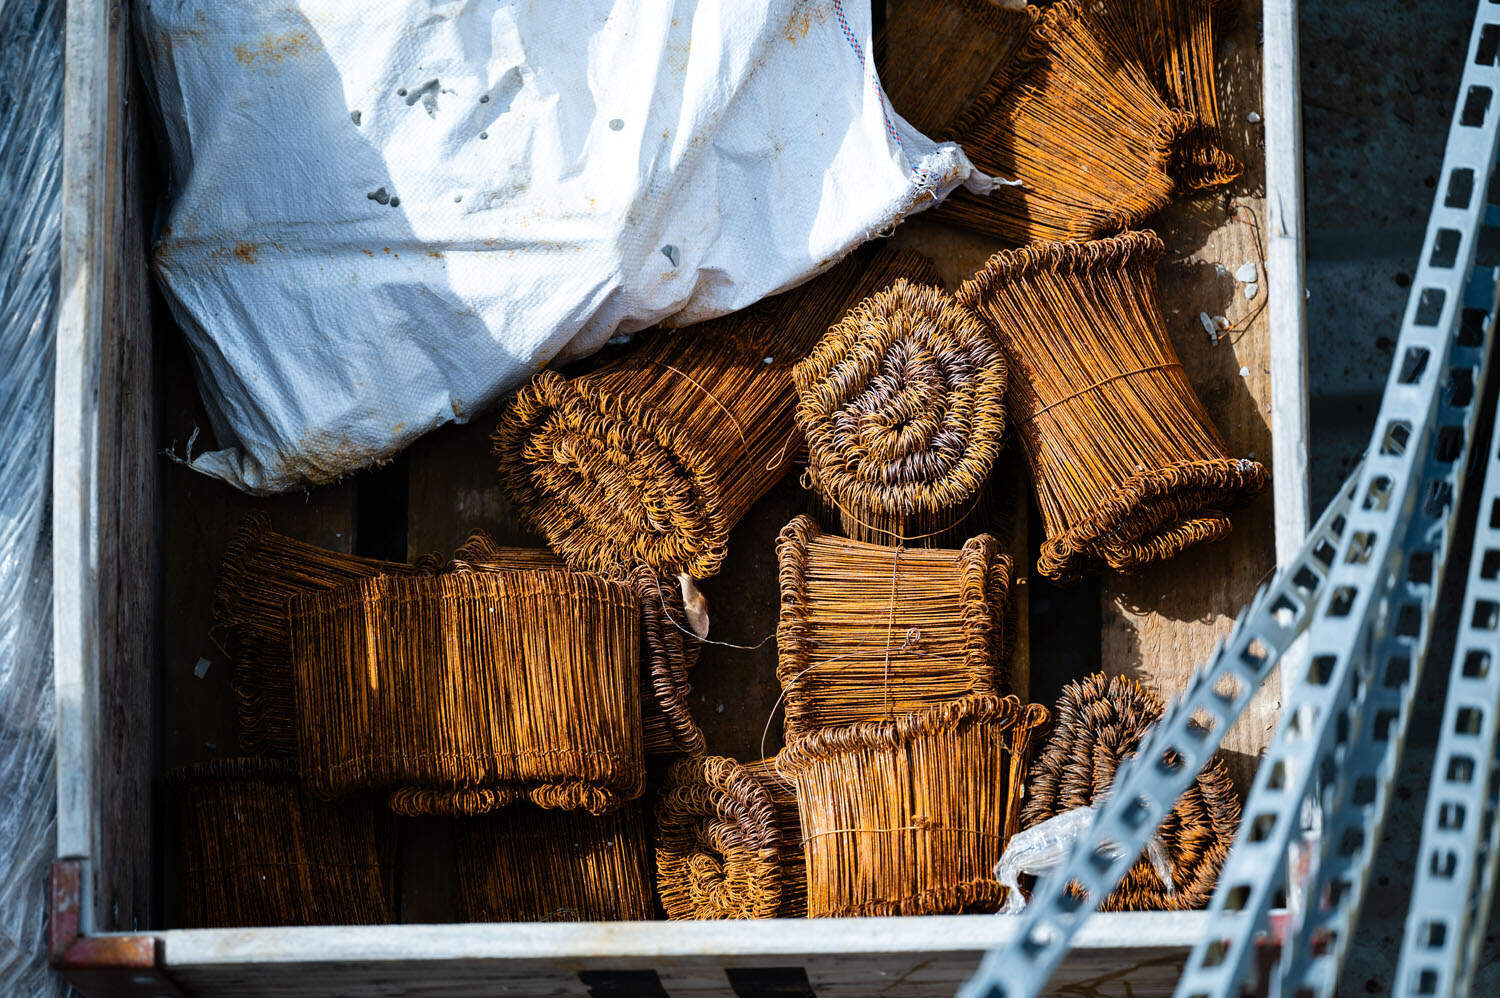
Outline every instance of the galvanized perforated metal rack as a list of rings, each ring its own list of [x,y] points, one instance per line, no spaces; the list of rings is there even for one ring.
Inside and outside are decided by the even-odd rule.
[[[1185,998],[1238,995],[1259,969],[1258,942],[1269,937],[1281,943],[1277,970],[1264,985],[1271,994],[1332,995],[1364,899],[1371,858],[1378,845],[1432,631],[1438,596],[1464,491],[1495,321],[1497,272],[1476,266],[1481,233],[1500,231],[1500,207],[1487,204],[1500,129],[1500,1],[1481,0],[1473,28],[1437,191],[1390,375],[1366,458],[1312,530],[1301,551],[1261,593],[1116,779],[1110,797],[1062,870],[1040,881],[1013,945],[990,953],[962,994],[967,998],[1038,995],[1093,906],[1064,888],[1077,881],[1092,900],[1107,896],[1293,642],[1306,635],[1279,728],[1259,768],[1237,838],[1210,908],[1208,925],[1187,963],[1176,992]],[[1500,706],[1500,454],[1494,440],[1482,452],[1490,457],[1454,665],[1396,990],[1409,995],[1465,994],[1493,889],[1496,863],[1495,778],[1496,714]],[[1321,834],[1303,836],[1308,812]]]

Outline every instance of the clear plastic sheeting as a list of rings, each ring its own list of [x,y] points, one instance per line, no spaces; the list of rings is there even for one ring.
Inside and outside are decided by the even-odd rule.
[[[999,882],[1009,888],[1000,914],[1018,914],[1025,909],[1026,901],[1020,888],[1019,878],[1023,875],[1037,876],[1052,870],[1067,859],[1076,841],[1092,824],[1095,814],[1094,807],[1081,807],[1062,812],[1011,837],[1001,859],[994,867],[994,875]],[[1169,894],[1174,892],[1171,864],[1159,837],[1153,836],[1146,846],[1146,854]]]
[[[54,711],[51,659],[52,601],[49,513],[55,308],[58,261],[62,116],[62,0],[0,0],[0,135],[0,186],[6,211],[0,214],[0,804],[0,995],[31,996],[62,994],[68,990],[47,966],[44,943],[47,870],[55,852]]]

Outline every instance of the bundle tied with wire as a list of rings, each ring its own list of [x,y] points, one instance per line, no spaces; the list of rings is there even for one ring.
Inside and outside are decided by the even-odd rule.
[[[990,0],[923,0],[890,5],[882,32],[876,39],[880,81],[893,108],[909,123],[928,136],[948,134],[955,118],[977,97],[983,86],[1014,58],[1028,38],[1041,8],[1033,6],[1007,7]]]
[[[677,331],[656,331],[618,361],[571,380],[543,371],[513,399],[494,436],[494,452],[517,511],[571,566],[610,573],[644,562],[670,578],[684,572],[698,579],[714,575],[724,558],[729,531],[753,502],[771,488],[792,466],[800,446],[793,418],[792,367],[849,306],[901,278],[938,283],[930,262],[914,252],[883,248],[871,254],[860,251],[806,284],[741,312]]]
[[[1183,150],[1184,162],[1179,165],[1184,175],[1196,178],[1203,187],[1222,186],[1241,174],[1240,164],[1219,145],[1220,119],[1215,67],[1214,38],[1216,10],[1225,0],[1107,0],[1089,7],[1087,15],[1098,23],[1097,35],[1119,46],[1149,74],[1169,104],[1197,116],[1204,124],[1205,141],[1193,143]]]
[[[526,799],[539,806],[606,812],[643,793],[645,776],[640,717],[639,602],[629,586],[587,574],[558,571],[449,572],[435,577],[380,576],[327,592],[300,595],[292,600],[301,772],[308,789],[326,798],[364,791],[388,791],[392,809],[401,814],[480,814]]]
[[[707,749],[703,733],[693,717],[687,700],[692,690],[687,673],[698,661],[699,643],[688,624],[680,588],[648,565],[637,565],[628,575],[628,581],[638,597],[641,615],[641,702],[645,752],[647,756],[682,754],[703,755]],[[524,568],[516,554],[527,549],[501,548],[486,531],[475,530],[447,566],[447,571],[488,571]],[[547,557],[545,562],[531,567],[561,569],[563,563],[548,551],[527,552]]]
[[[669,919],[711,919],[801,917],[807,913],[806,880],[796,801],[789,784],[776,773],[771,759],[742,764],[726,757],[708,756],[674,762],[657,803],[657,890]]]
[[[1015,243],[1096,238],[1137,226],[1166,206],[1179,193],[1228,185],[1239,173],[1230,158],[1207,152],[1215,147],[1215,135],[1196,114],[1169,106],[1133,52],[1077,3],[1066,0],[1042,11],[1018,55],[1004,64],[970,105],[957,117],[947,137],[959,142],[976,166],[987,173],[1021,183],[998,187],[988,196],[959,190],[934,209],[934,217]]]
[[[1033,731],[1047,720],[1046,708],[1022,705],[1015,697],[976,696],[882,721],[866,722],[821,730],[790,742],[776,758],[777,771],[795,785],[807,862],[809,917],[834,917],[939,914],[997,910],[1006,891],[993,877],[992,867],[1018,826],[1020,793]]]
[[[453,825],[457,880],[456,907],[459,919],[468,922],[647,921],[655,914],[649,842],[643,804],[634,801],[607,815],[517,805],[486,816],[459,820]]]
[[[777,676],[783,691],[786,737],[790,740],[821,729],[892,717],[973,695],[1001,693],[1008,683],[1002,674],[1008,644],[1006,623],[1011,581],[1011,560],[988,533],[971,539],[959,550],[890,548],[822,534],[813,519],[801,515],[782,529],[777,544],[780,592]]]
[[[292,596],[333,589],[350,582],[382,575],[429,574],[438,568],[439,558],[428,555],[412,566],[333,551],[277,533],[262,513],[248,515],[225,551],[214,595],[211,634],[233,663],[233,684],[241,749],[253,754],[295,756],[296,730],[288,608]]]
[[[1229,513],[1259,493],[1269,480],[1265,467],[1251,460],[1232,458],[1192,386],[1169,339],[1158,301],[1155,268],[1164,246],[1153,232],[1133,232],[1089,243],[1043,243],[998,253],[958,291],[958,298],[999,336],[1009,362],[1008,407],[1029,463],[1046,534],[1037,568],[1046,576],[1063,580],[1107,569],[1124,571],[1174,556],[1191,545],[1223,538],[1231,528]]]
[[[186,928],[375,924],[393,922],[388,865],[381,862],[377,849],[372,806],[362,801],[332,804],[305,799],[299,788],[295,766],[287,758],[239,757],[195,765],[169,773],[167,779],[180,808],[180,924]]]
[[[798,396],[796,421],[808,444],[807,482],[841,523],[844,535],[870,543],[940,546],[961,540],[988,517],[989,479],[1003,443],[1006,370],[1003,354],[992,335],[940,288],[899,281],[852,308],[792,370]]]
[[[1056,706],[1054,726],[1031,768],[1021,826],[1029,827],[1070,809],[1093,805],[1106,797],[1120,761],[1133,754],[1149,728],[1164,714],[1164,704],[1157,695],[1130,678],[1097,673],[1066,686]],[[1170,894],[1148,860],[1143,857],[1099,907],[1103,911],[1196,909],[1207,905],[1239,824],[1241,806],[1222,758],[1214,757],[1160,825],[1158,834],[1172,868],[1173,890]]]

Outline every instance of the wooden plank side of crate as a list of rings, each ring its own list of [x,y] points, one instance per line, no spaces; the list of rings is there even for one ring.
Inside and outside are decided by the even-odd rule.
[[[1226,192],[1176,204],[1156,222],[1168,249],[1159,271],[1164,315],[1178,354],[1232,455],[1271,464],[1272,366],[1268,295],[1301,294],[1300,287],[1280,287],[1266,279],[1267,194],[1262,129],[1263,100],[1260,44],[1260,0],[1239,0],[1217,43],[1220,114],[1227,147],[1244,165],[1244,175]],[[1230,537],[1133,574],[1107,576],[1103,585],[1101,664],[1106,673],[1134,676],[1168,698],[1175,696],[1276,565],[1275,504],[1268,493],[1237,514]],[[1279,679],[1270,678],[1224,741],[1224,748],[1238,787],[1247,788],[1257,757],[1271,738],[1280,705]],[[1291,465],[1284,479],[1272,468],[1274,488],[1307,499],[1301,462]],[[1204,329],[1200,315],[1228,319],[1228,329],[1213,337]],[[1254,298],[1236,275],[1247,264],[1256,268]]]
[[[414,991],[430,997],[484,994],[589,994],[632,993],[609,989],[630,982],[644,994],[693,995],[732,995],[759,980],[792,987],[800,969],[814,995],[926,995],[950,993],[972,972],[984,950],[1013,936],[1018,920],[979,915],[860,919],[776,920],[749,922],[539,924],[179,931],[162,933],[163,968],[188,994],[239,998],[291,995],[333,995],[362,998]],[[1082,930],[1077,947],[1054,979],[1053,994],[1168,996],[1178,968],[1205,921],[1201,912],[1092,915]]]
[[[81,0],[67,6],[60,302],[57,324],[53,472],[54,646],[58,760],[58,856],[85,860],[83,931],[151,925],[152,744],[149,735],[156,712],[150,674],[158,652],[156,625],[161,600],[154,389],[143,236],[146,212],[138,187],[140,95],[128,70],[130,33],[110,4]]]
[[[162,622],[163,648],[160,671],[164,709],[164,769],[239,755],[233,678],[235,665],[211,637],[214,591],[226,549],[249,513],[263,512],[276,532],[332,550],[351,552],[356,540],[357,479],[276,497],[253,497],[176,462],[167,462],[163,472],[164,547],[168,571],[165,581],[165,609]],[[206,445],[207,421],[182,335],[167,323],[158,330],[165,414],[162,447],[180,454],[191,434],[199,433],[194,452]]]

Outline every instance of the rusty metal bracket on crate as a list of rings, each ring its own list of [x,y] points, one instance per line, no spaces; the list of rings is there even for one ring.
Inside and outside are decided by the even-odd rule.
[[[1040,993],[1089,912],[1125,875],[1147,839],[1214,752],[1255,691],[1297,636],[1306,631],[1307,654],[1272,744],[1261,762],[1241,826],[1209,910],[1209,925],[1188,960],[1176,994],[1196,998],[1236,995],[1257,975],[1258,941],[1272,934],[1284,939],[1274,984],[1281,994],[1332,995],[1357,920],[1399,764],[1414,691],[1420,680],[1464,486],[1494,330],[1498,273],[1476,265],[1479,235],[1497,224],[1485,202],[1500,145],[1500,6],[1488,0],[1479,5],[1448,139],[1442,173],[1393,364],[1365,461],[1316,525],[1299,555],[1247,609],[1232,632],[1116,777],[1110,796],[1062,870],[1040,882],[1013,946],[990,953],[962,994],[968,998],[1031,996]],[[1328,833],[1299,854],[1308,878],[1287,884],[1288,864],[1310,801]],[[1290,913],[1275,924],[1270,907],[1285,892]],[[1075,881],[1086,889],[1088,902],[1065,889]]]
[[[84,934],[84,879],[87,870],[83,861],[71,859],[54,861],[50,872],[47,941],[49,962],[60,974],[89,998],[183,998],[183,993],[160,967],[160,940],[150,934]]]

